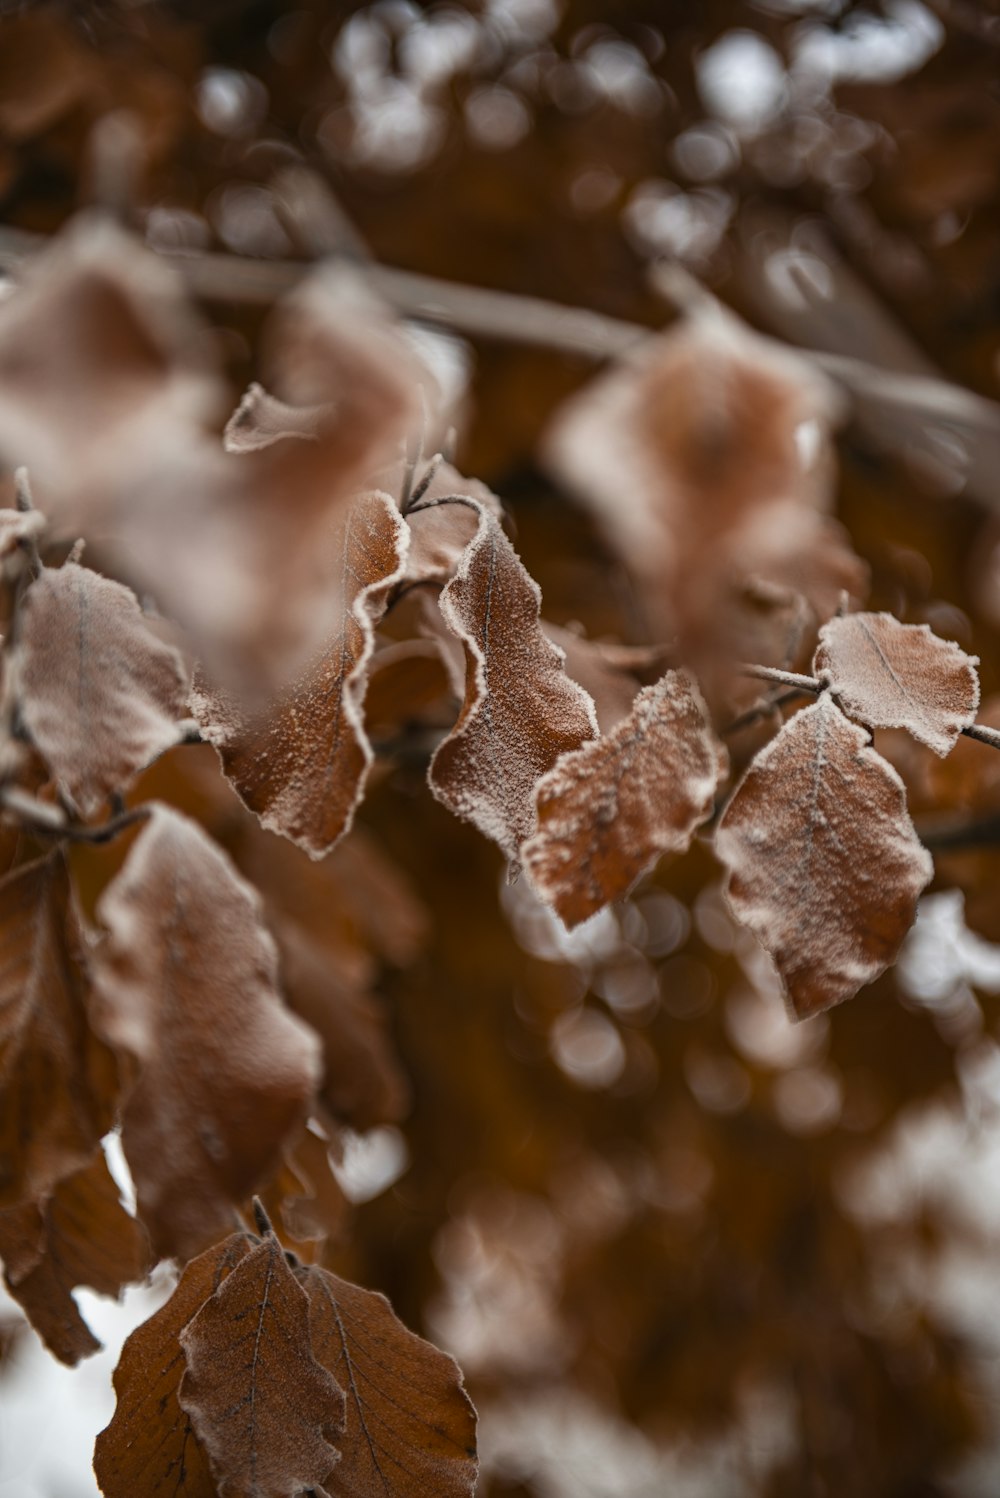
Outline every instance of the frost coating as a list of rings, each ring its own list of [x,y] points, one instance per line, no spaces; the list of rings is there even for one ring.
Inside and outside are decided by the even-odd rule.
[[[523,856],[530,877],[541,898],[552,904],[567,926],[575,926],[612,900],[621,898],[664,851],[686,852],[695,828],[709,816],[725,755],[713,736],[707,710],[692,677],[684,671],[670,671],[656,684],[640,691],[629,714],[606,736],[563,756],[538,785],[538,832],[524,845]]]
[[[332,409],[327,405],[294,407],[269,394],[259,383],[253,382],[247,389],[226,425],[223,435],[223,444],[226,451],[232,453],[247,453],[263,450],[282,440],[293,439],[316,441]]]
[[[248,722],[233,702],[199,682],[189,702],[206,738],[217,747],[225,773],[246,806],[257,815],[263,826],[296,842],[314,858],[324,857],[350,828],[374,756],[364,726],[363,707],[374,640],[374,625],[383,613],[389,591],[405,572],[409,531],[388,495],[377,491],[359,497],[345,512],[336,536],[341,607],[337,627],[321,657],[267,712]]]
[[[974,723],[979,701],[978,657],[969,657],[958,645],[935,636],[927,625],[902,625],[889,613],[859,613],[831,620],[821,629],[813,670],[836,695],[846,712],[871,727],[903,728],[942,757],[950,753],[963,729]]]
[[[931,857],[919,842],[906,808],[904,784],[895,770],[869,746],[866,733],[846,718],[826,693],[815,704],[797,713],[754,761],[731,800],[716,832],[715,851],[730,871],[726,895],[736,918],[748,926],[775,959],[796,1017],[806,1017],[849,998],[892,963],[915,916],[918,897],[934,873]]]
[[[428,780],[433,794],[450,809],[495,841],[512,861],[535,828],[534,788],[560,755],[597,735],[596,713],[590,696],[564,673],[564,654],[545,637],[539,625],[540,592],[495,519],[479,505],[479,524],[453,578],[441,594],[440,607],[448,627],[462,642],[466,660],[465,698],[458,721],[431,761]]]

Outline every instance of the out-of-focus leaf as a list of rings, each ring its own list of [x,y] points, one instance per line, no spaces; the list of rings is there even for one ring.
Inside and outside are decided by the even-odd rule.
[[[904,728],[942,757],[950,753],[963,729],[974,722],[979,701],[978,658],[970,657],[955,644],[938,638],[926,625],[903,625],[890,614],[858,613],[830,620],[821,631],[813,669],[837,697],[846,712],[869,727]]]
[[[438,799],[497,843],[512,861],[517,859],[520,845],[535,828],[534,792],[538,781],[562,754],[596,735],[596,719],[592,700],[564,671],[562,653],[547,640],[539,625],[540,592],[494,518],[480,508],[478,530],[463,555],[458,571],[441,595],[441,611],[450,629],[462,642],[466,658],[466,695],[458,722],[432,758],[429,773],[430,787]]]
[[[36,511],[23,512],[11,509],[0,509],[0,558],[8,556],[15,551],[23,541],[37,541],[44,532],[47,524],[45,517]]]
[[[715,739],[706,707],[690,674],[672,670],[655,685],[640,691],[630,712],[610,734],[562,756],[538,784],[538,830],[522,847],[522,857],[535,889],[572,928],[612,901],[621,898],[664,851],[685,852],[697,827],[711,814],[717,783],[725,764],[724,752]]]
[[[934,872],[930,856],[917,840],[906,806],[904,785],[894,769],[870,747],[865,731],[849,721],[826,693],[815,704],[796,713],[753,762],[726,809],[715,836],[716,853],[729,869],[727,898],[735,916],[750,928],[775,959],[796,1017],[803,1018],[849,998],[892,963],[915,916],[917,900]]]
[[[191,706],[205,736],[217,747],[226,775],[246,805],[258,815],[263,826],[287,837],[317,859],[327,855],[351,825],[373,757],[364,726],[363,707],[369,662],[374,644],[374,626],[383,611],[389,590],[402,577],[408,533],[391,498],[378,491],[358,497],[344,512],[329,542],[331,583],[338,591],[340,606],[336,627],[320,658],[268,711],[248,721],[226,697],[200,684],[191,695]]]
[[[26,592],[20,616],[9,685],[21,722],[49,767],[63,795],[85,816],[94,815],[111,794],[124,790],[145,765],[178,742],[178,722],[186,716],[186,676],[180,656],[148,629],[135,595],[125,586],[69,561],[58,569],[46,568]]]
[[[135,842],[124,867],[101,897],[97,913],[108,934],[95,958],[95,1022],[102,1036],[130,1062],[136,1075],[123,1114],[123,1143],[136,1185],[140,1213],[158,1253],[188,1256],[232,1222],[232,1206],[245,1200],[279,1163],[283,1142],[307,1110],[319,1078],[319,1047],[315,1035],[287,1011],[279,995],[275,946],[262,921],[258,894],[239,876],[224,853],[193,822],[159,805]]]
[[[114,1376],[117,1404],[111,1423],[96,1437],[94,1471],[105,1498],[134,1498],[145,1493],[151,1498],[216,1498],[217,1490],[206,1456],[192,1429],[190,1418],[178,1403],[177,1392],[186,1367],[180,1341],[182,1331],[253,1246],[249,1236],[238,1232],[207,1250],[187,1265],[168,1303],[127,1337]]]
[[[299,1498],[304,1490],[324,1486],[339,1456],[333,1443],[344,1431],[345,1393],[314,1354],[310,1344],[310,1302],[287,1263],[278,1239],[270,1232],[239,1263],[179,1333],[187,1367],[178,1392],[179,1406],[188,1416],[207,1455],[222,1498]]]
[[[261,450],[287,439],[315,441],[330,413],[330,406],[293,407],[271,395],[255,381],[248,388],[226,426],[224,434],[224,447],[230,453],[247,453]]]
[[[351,1498],[379,1494],[386,1498],[470,1498],[477,1480],[476,1416],[455,1361],[402,1325],[383,1296],[350,1284],[325,1269],[311,1265],[297,1270],[297,1277],[309,1297],[312,1346],[316,1357],[347,1393],[345,1426],[340,1443],[343,1458],[325,1483],[331,1498]]]

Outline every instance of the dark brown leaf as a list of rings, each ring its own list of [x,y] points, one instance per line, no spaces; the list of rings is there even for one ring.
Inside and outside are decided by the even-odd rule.
[[[915,916],[918,897],[934,873],[930,856],[918,841],[906,808],[904,785],[894,769],[870,747],[866,733],[845,717],[826,693],[815,704],[796,713],[754,761],[726,809],[716,834],[715,850],[729,870],[728,901],[737,919],[749,926],[776,961],[796,1016],[801,1019],[849,998],[892,963]]]
[[[58,569],[45,569],[25,594],[11,666],[10,688],[24,726],[68,801],[86,817],[95,814],[111,794],[125,789],[143,767],[178,741],[178,722],[186,716],[186,675],[179,653],[158,639],[145,623],[138,601],[129,589],[71,561]]]
[[[552,905],[567,925],[573,927],[613,900],[621,898],[664,851],[685,852],[696,828],[711,814],[718,779],[725,767],[706,709],[691,675],[673,670],[638,695],[630,712],[610,734],[562,756],[538,784],[538,831],[523,845],[522,855],[529,877],[542,898]]]
[[[169,1301],[126,1339],[113,1380],[118,1403],[109,1426],[96,1437],[94,1471],[104,1498],[214,1498],[218,1492],[206,1456],[194,1433],[189,1416],[180,1407],[176,1394],[186,1367],[179,1339],[182,1331],[254,1245],[248,1235],[237,1233],[209,1249],[187,1265]]]
[[[331,576],[341,601],[336,629],[318,661],[266,712],[249,723],[225,698],[201,685],[192,693],[191,708],[205,735],[218,749],[226,775],[246,805],[258,815],[264,827],[286,836],[316,859],[326,856],[351,825],[373,757],[364,727],[363,706],[375,624],[383,611],[390,587],[401,578],[407,540],[406,528],[389,496],[377,491],[360,497],[344,510],[330,543]]]
[[[140,1213],[158,1253],[187,1257],[232,1223],[232,1205],[242,1202],[279,1164],[284,1140],[304,1115],[319,1079],[319,1047],[315,1036],[287,1011],[278,993],[275,946],[261,919],[259,895],[237,873],[226,856],[193,821],[158,806],[131,850],[124,868],[100,898],[97,914],[109,933],[95,958],[95,1020],[103,1036],[134,1064],[136,1077],[123,1114],[123,1143],[136,1185]]]
[[[81,938],[65,862],[60,852],[16,869],[0,883],[0,1207],[47,1197],[59,1180],[84,1166],[113,1122],[117,1090],[117,1070],[113,1056],[90,1031],[85,1003],[89,982],[82,965]]]
[[[314,1355],[347,1392],[346,1425],[341,1441],[342,1459],[325,1484],[331,1498],[467,1498],[474,1490],[477,1473],[475,1412],[463,1386],[460,1371],[454,1360],[401,1325],[385,1297],[351,1284],[322,1268],[310,1266],[296,1272],[310,1300],[310,1328]]]
[[[209,1459],[221,1498],[299,1498],[304,1490],[325,1484],[340,1455],[331,1443],[344,1431],[345,1392],[314,1355],[310,1343],[310,1302],[287,1263],[282,1248],[272,1232],[247,1254],[179,1334],[187,1365],[178,1396]]]
[[[979,701],[978,658],[968,656],[961,648],[934,635],[927,625],[903,625],[889,613],[858,613],[830,620],[821,631],[813,666],[814,672],[830,687],[847,713],[870,727],[903,728],[942,757],[950,753],[963,729],[974,722]]]
[[[70,1366],[101,1348],[84,1322],[71,1293],[75,1286],[87,1286],[104,1295],[118,1296],[125,1285],[139,1281],[148,1269],[148,1245],[140,1226],[121,1206],[118,1191],[100,1150],[88,1166],[61,1181],[50,1198],[42,1204],[29,1203],[0,1213],[0,1255],[4,1260],[7,1286],[53,1354]]]
[[[441,595],[441,610],[447,624],[463,644],[466,660],[466,695],[457,724],[432,758],[428,777],[432,791],[447,807],[497,842],[510,859],[516,862],[520,845],[535,829],[534,791],[538,781],[565,752],[596,736],[596,718],[591,698],[564,672],[562,653],[546,639],[539,625],[540,592],[494,518],[481,508],[477,532],[464,553],[457,573]]]

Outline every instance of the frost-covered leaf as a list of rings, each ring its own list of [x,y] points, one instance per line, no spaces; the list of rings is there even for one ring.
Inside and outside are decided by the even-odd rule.
[[[189,1416],[218,1484],[219,1498],[300,1498],[304,1490],[324,1486],[340,1455],[333,1443],[344,1429],[345,1393],[314,1353],[310,1343],[310,1302],[287,1263],[278,1239],[270,1231],[240,1262],[179,1333],[187,1367],[178,1392],[179,1407]]]
[[[606,735],[628,714],[643,683],[637,673],[660,672],[668,665],[673,652],[657,646],[623,646],[590,639],[572,630],[543,621],[542,627],[547,637],[564,653],[566,673],[581,686],[593,700],[601,733]]]
[[[226,451],[233,453],[247,453],[261,450],[287,439],[315,441],[330,413],[329,405],[302,407],[291,406],[271,395],[258,383],[254,382],[248,388],[226,426],[223,436]]]
[[[236,1233],[206,1251],[187,1265],[169,1301],[126,1339],[114,1376],[117,1404],[111,1423],[96,1437],[94,1470],[104,1498],[217,1498],[217,1490],[207,1458],[194,1433],[189,1416],[180,1407],[176,1394],[186,1367],[180,1341],[181,1332],[254,1245],[248,1235]]]
[[[259,897],[197,824],[159,805],[135,842],[123,868],[101,897],[96,911],[108,934],[95,956],[95,1024],[104,1038],[127,1058],[136,1075],[123,1113],[123,1144],[136,1185],[140,1213],[158,1253],[188,1256],[232,1223],[232,1204],[243,1202],[280,1161],[283,1142],[305,1114],[319,1079],[319,1047],[315,1036],[285,1008],[278,989],[275,944],[262,923]]]
[[[436,468],[407,519],[411,534],[406,573],[406,582],[447,582],[453,574],[465,550],[477,531],[477,515],[468,505],[434,502],[452,496],[469,497],[499,521],[502,515],[502,504],[483,482],[464,476],[450,464],[442,462]],[[403,477],[403,467],[398,466],[392,473],[380,482],[392,494],[398,493]]]
[[[749,927],[775,959],[796,1016],[805,1017],[851,997],[892,963],[915,916],[917,900],[934,872],[930,856],[918,841],[906,807],[904,785],[894,769],[869,746],[867,734],[845,717],[826,693],[815,704],[796,713],[752,763],[725,812],[714,839],[717,853],[729,870],[727,896],[735,917]]]
[[[689,673],[671,670],[657,684],[640,691],[629,714],[607,735],[563,756],[538,784],[538,830],[521,848],[528,874],[541,897],[554,907],[567,926],[574,927],[613,900],[621,898],[665,851],[685,852],[696,828],[711,814],[719,775],[724,766],[705,706]]]
[[[564,673],[562,653],[547,640],[539,625],[540,592],[498,524],[488,512],[480,508],[478,528],[440,602],[445,622],[463,644],[466,660],[465,698],[457,724],[433,756],[429,772],[431,790],[445,805],[497,842],[510,859],[516,860],[521,842],[535,829],[534,791],[538,781],[562,754],[596,735],[596,716],[589,696]]]
[[[5,1283],[53,1354],[70,1366],[101,1348],[84,1321],[71,1292],[81,1285],[117,1298],[124,1286],[140,1280],[148,1269],[148,1244],[139,1225],[123,1208],[102,1151],[98,1150],[89,1165],[60,1181],[51,1196],[42,1203],[27,1203],[0,1213],[0,1253],[5,1265]]]
[[[962,730],[974,722],[979,701],[978,658],[968,656],[959,646],[935,636],[927,625],[903,625],[888,613],[857,613],[830,620],[822,629],[813,665],[814,672],[830,687],[847,713],[870,727],[903,728],[942,757],[951,752]]]
[[[0,1207],[46,1197],[59,1180],[84,1166],[113,1121],[117,1091],[117,1072],[113,1056],[89,1029],[86,1002],[89,983],[82,961],[82,941],[64,858],[59,852],[17,868],[0,883]]]
[[[476,1416],[454,1360],[402,1326],[385,1297],[346,1282],[322,1267],[309,1266],[296,1271],[310,1301],[310,1328],[314,1355],[347,1393],[346,1422],[340,1443],[343,1458],[324,1485],[332,1498],[465,1498],[473,1493],[477,1475]]]
[[[326,856],[351,825],[373,757],[364,726],[363,706],[375,624],[383,611],[389,590],[403,573],[408,531],[390,497],[378,491],[358,497],[343,513],[329,544],[332,583],[340,601],[336,626],[319,659],[265,712],[247,721],[228,698],[200,683],[191,695],[191,709],[207,739],[217,747],[226,776],[265,828],[283,834],[317,859]]]
[[[57,569],[46,568],[26,593],[18,622],[17,643],[12,653],[9,691],[16,702],[22,724],[52,772],[63,795],[86,817],[95,814],[111,794],[123,790],[150,761],[178,742],[178,722],[186,716],[186,675],[178,652],[158,639],[146,624],[136,597],[128,588],[72,561]]]

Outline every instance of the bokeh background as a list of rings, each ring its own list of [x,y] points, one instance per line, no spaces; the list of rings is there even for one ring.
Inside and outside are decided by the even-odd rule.
[[[989,1498],[1000,1490],[1000,906],[992,841],[946,853],[899,966],[841,1010],[793,1027],[768,962],[724,910],[718,865],[701,844],[570,938],[504,870],[497,851],[432,800],[425,785],[427,734],[393,728],[352,843],[317,871],[281,851],[285,895],[336,966],[384,1003],[410,1100],[398,1119],[356,1133],[339,1173],[354,1209],[329,1260],[458,1357],[481,1415],[484,1498],[817,1498],[846,1491],[861,1498]],[[1000,10],[976,0],[701,0],[512,0],[283,4],[273,0],[92,0],[92,4],[0,4],[0,264],[14,265],[24,231],[49,236],[100,190],[94,128],[126,111],[139,144],[130,209],[137,230],[158,251],[296,262],[316,253],[274,184],[289,167],[304,166],[326,181],[376,261],[475,286],[540,296],[659,328],[672,318],[649,273],[661,258],[682,264],[757,328],[793,342],[996,397],[1000,354]],[[1000,429],[984,415],[978,434],[925,410],[887,412],[860,396],[839,436],[838,514],[872,571],[870,605],[930,626],[980,656],[987,699],[1000,682]],[[542,586],[547,618],[627,642],[635,636],[627,586],[587,519],[541,468],[538,447],[555,407],[594,373],[589,361],[503,339],[450,339],[435,354],[464,400],[457,461],[504,497],[522,558]],[[55,1368],[8,1310],[0,1366],[0,1492],[7,1498],[82,1498],[93,1493],[88,1447],[109,1416],[115,1341],[165,1292],[159,1282],[91,1315],[110,1352],[74,1374]],[[279,880],[205,749],[186,748],[152,772],[141,793],[165,795],[204,820],[263,882]],[[916,816],[996,817],[1000,780],[990,749],[964,743],[942,769],[896,747]],[[254,374],[265,304],[206,300],[236,396]]]

